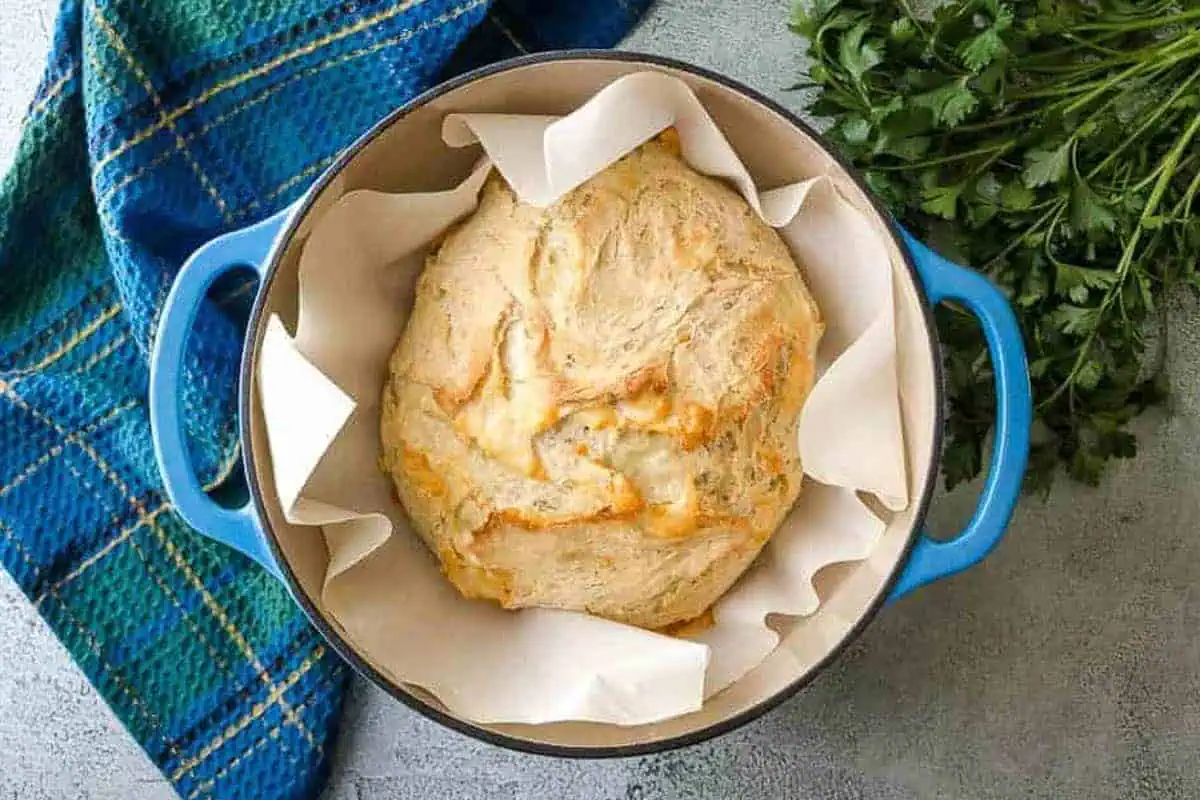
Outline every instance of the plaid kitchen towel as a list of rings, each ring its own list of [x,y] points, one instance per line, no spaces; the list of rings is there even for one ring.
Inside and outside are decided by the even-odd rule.
[[[301,797],[316,794],[326,771],[348,671],[305,622],[283,587],[246,559],[190,531],[164,498],[151,448],[146,401],[149,352],[159,310],[176,271],[191,250],[215,236],[262,218],[295,199],[338,152],[373,122],[447,74],[526,50],[615,44],[650,0],[90,0],[61,7],[48,68],[31,106],[14,165],[0,188],[0,559],[116,713],[183,797]],[[215,288],[192,337],[183,392],[194,464],[206,486],[226,486],[240,471],[234,404],[240,337],[238,321],[254,286],[243,276]]]

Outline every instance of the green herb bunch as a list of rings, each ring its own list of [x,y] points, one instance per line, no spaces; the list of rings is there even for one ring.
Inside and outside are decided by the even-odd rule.
[[[796,5],[791,27],[810,42],[811,84],[821,90],[811,112],[833,120],[831,135],[901,221],[948,257],[986,273],[1007,292],[1019,316],[1029,354],[1036,414],[1028,487],[1047,491],[1061,463],[1073,478],[1095,484],[1109,459],[1134,456],[1136,440],[1125,428],[1132,417],[1166,397],[1160,359],[1145,351],[1148,332],[1162,344],[1167,330],[1158,328],[1163,297],[1176,284],[1200,285],[1200,202],[1200,0],[954,0],[923,16],[904,0],[817,0]],[[992,374],[978,326],[963,310],[938,309],[950,404],[943,470],[948,486],[977,475],[995,406]]]

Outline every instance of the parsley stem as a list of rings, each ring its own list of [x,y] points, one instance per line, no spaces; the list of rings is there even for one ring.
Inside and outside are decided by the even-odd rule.
[[[1110,78],[1101,85],[1084,96],[1076,100],[1064,109],[1064,113],[1069,113],[1089,103],[1101,95],[1110,88],[1128,80],[1139,72],[1147,68],[1153,68],[1153,72],[1160,72],[1180,61],[1196,55],[1200,50],[1192,50],[1179,54],[1175,54],[1161,62],[1151,61],[1140,62]],[[1194,37],[1190,36],[1178,40],[1163,49],[1164,53],[1180,43],[1186,42]]]
[[[1066,33],[1065,37],[1083,49],[1087,49],[1113,56],[1123,56],[1123,51],[1101,46],[1098,42],[1109,37],[1101,37],[1096,40],[1092,40],[1077,36],[1071,33]]]
[[[1006,95],[1005,99],[1011,101],[1020,101],[1067,96],[1075,95],[1100,86],[1106,86],[1110,83],[1101,79],[1078,84],[1056,85],[1051,88],[1046,88],[1014,94]]]
[[[1060,62],[1063,56],[1073,53],[1077,49],[1093,49],[1112,57],[1096,61],[1080,61],[1067,65],[1058,65],[1057,69],[1064,71],[1081,70],[1125,63],[1134,60],[1143,60],[1145,56],[1159,53],[1178,42],[1179,38],[1186,39],[1191,38],[1191,34],[1162,41],[1156,41],[1149,45],[1136,49],[1118,50],[1099,46],[1098,42],[1120,35],[1119,33],[1110,33],[1092,40],[1084,39],[1067,33],[1066,37],[1078,43],[1077,46],[1064,47],[1031,55],[1024,63],[1023,68],[1028,69],[1036,68],[1043,59],[1052,63]],[[1047,69],[1043,67],[1039,71]]]
[[[958,153],[935,159],[930,159],[925,161],[898,165],[890,165],[877,167],[877,171],[896,171],[917,169],[965,160],[978,155],[995,153],[1002,154],[1015,146],[1017,140],[1009,140],[999,144]]]
[[[1151,184],[1155,182],[1165,168],[1169,165],[1164,161],[1157,166],[1152,172],[1130,188],[1131,192],[1138,192],[1144,189]],[[1194,157],[1188,157],[1190,158],[1181,164],[1189,164]],[[1174,168],[1177,171],[1179,167]]]
[[[1200,189],[1200,170],[1198,170],[1185,191],[1183,196],[1173,210],[1173,214],[1182,218],[1189,218],[1192,213],[1192,203]]]
[[[1001,148],[978,165],[968,174],[968,179],[977,177],[985,171],[1011,149],[1011,144],[1009,147]]]
[[[1065,34],[1064,37],[1074,42],[1074,44],[1030,54],[1027,59],[1028,63],[1038,63],[1042,60],[1051,61],[1061,60],[1062,56],[1073,55],[1081,48],[1096,48],[1100,42],[1120,36],[1121,32],[1106,32],[1092,39],[1084,39],[1071,34]],[[1099,48],[1103,51],[1107,48]]]
[[[1022,66],[1022,71],[1040,74],[1071,75],[1081,75],[1099,71],[1122,64],[1137,63],[1140,59],[1129,57],[1124,57],[1117,59],[1112,59],[1067,65],[1049,65],[1045,66],[1029,65]]]
[[[906,17],[909,19],[923,36],[928,36],[926,29],[923,23],[913,11],[908,0],[900,0],[900,4]]]
[[[1044,224],[1059,212],[1060,208],[1065,207],[1066,201],[1062,199],[1052,201],[1050,208],[1037,220],[1019,234],[1013,237],[1001,251],[989,258],[985,265],[990,273],[992,266],[997,264],[1018,247],[1022,245],[1027,237],[1034,233]]]
[[[1062,203],[1058,207],[1054,214],[1053,218],[1048,225],[1046,233],[1043,239],[1043,252],[1048,262],[1057,266],[1061,263],[1055,257],[1051,248],[1053,235],[1067,209],[1067,203]],[[1058,278],[1056,271],[1056,282]]]
[[[948,132],[953,135],[963,133],[972,133],[1009,125],[1042,116],[1044,112],[1040,109],[1018,114],[1003,116],[984,122],[967,125],[961,125]]]
[[[1112,31],[1124,33],[1170,27],[1191,20],[1200,19],[1200,9],[1195,9],[1170,16],[1127,22],[1094,23],[1082,25],[1075,27],[1075,32],[1086,31]]]
[[[1106,157],[1086,175],[1089,180],[1106,168],[1147,130],[1159,120],[1200,76],[1200,66],[1185,80],[1181,83],[1168,99],[1164,102],[1131,134],[1127,137]]]

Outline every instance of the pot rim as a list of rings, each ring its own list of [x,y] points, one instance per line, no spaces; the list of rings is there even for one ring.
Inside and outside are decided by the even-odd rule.
[[[487,65],[438,84],[378,120],[327,167],[296,204],[270,251],[248,320],[239,379],[239,424],[246,480],[265,541],[292,596],[331,647],[360,674],[421,715],[459,733],[512,750],[546,756],[596,759],[648,755],[695,745],[740,728],[782,704],[807,686],[865,630],[889,597],[920,538],[940,467],[945,421],[944,379],[933,309],[910,252],[900,236],[897,224],[857,171],[820,133],[791,111],[746,84],[711,70],[669,57],[620,50],[580,48],[533,53]],[[265,309],[265,299],[276,276],[279,257],[324,188],[367,146],[384,131],[417,108],[481,78],[537,64],[574,60],[614,61],[663,67],[707,79],[771,110],[819,145],[859,187],[887,228],[904,261],[921,306],[923,320],[931,348],[934,385],[934,427],[924,492],[917,500],[908,539],[885,581],[868,607],[842,639],[810,669],[777,692],[736,715],[683,734],[644,743],[596,747],[547,744],[502,733],[441,710],[390,679],[364,659],[333,627],[298,581],[267,519],[262,487],[250,465],[255,462],[250,432],[251,400],[249,389],[253,374],[255,340]]]

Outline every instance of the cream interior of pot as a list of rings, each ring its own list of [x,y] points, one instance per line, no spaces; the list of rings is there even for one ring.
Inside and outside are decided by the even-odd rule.
[[[777,112],[723,84],[688,72],[630,60],[571,58],[525,65],[485,76],[443,94],[401,116],[363,147],[317,196],[296,231],[280,252],[254,332],[254,353],[259,352],[266,321],[274,312],[293,330],[297,311],[297,269],[300,253],[312,221],[344,192],[362,188],[404,193],[452,188],[467,174],[479,154],[477,149],[453,150],[441,143],[442,118],[449,112],[504,112],[558,115],[568,113],[609,82],[627,73],[649,69],[664,70],[687,81],[731,142],[759,186],[768,188],[805,179],[829,168],[830,160],[818,143]],[[712,727],[754,708],[810,674],[838,644],[850,637],[884,590],[904,554],[928,489],[936,439],[935,347],[926,328],[922,302],[907,269],[897,269],[895,288],[902,414],[912,502],[906,510],[894,515],[882,538],[866,561],[829,567],[817,576],[816,585],[823,602],[817,613],[805,618],[779,621],[782,643],[765,662],[727,689],[708,700],[700,711],[656,724],[631,727],[575,723],[479,726],[508,736],[543,745],[579,748],[645,745]],[[311,529],[288,525],[277,503],[263,422],[253,381],[242,390],[252,392],[248,467],[257,478],[268,528],[276,538],[310,605],[321,612],[321,585],[328,557],[323,539]],[[417,689],[400,687],[444,712],[437,700]],[[814,637],[830,644],[827,648],[796,647]],[[866,197],[849,198],[862,208],[870,208]],[[336,631],[338,623],[325,614],[326,623]]]

